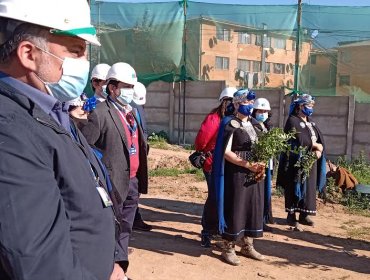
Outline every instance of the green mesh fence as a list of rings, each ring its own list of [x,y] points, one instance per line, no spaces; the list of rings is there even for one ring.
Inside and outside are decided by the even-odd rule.
[[[136,70],[140,81],[148,85],[152,81],[161,80],[169,82],[183,80],[225,80],[227,85],[255,88],[284,88],[287,94],[294,90],[301,92],[309,92],[314,95],[355,95],[357,102],[370,102],[370,7],[349,7],[306,5],[248,5],[212,4],[187,1],[152,3],[130,3],[123,1],[90,1],[93,21],[103,47],[99,48],[92,47],[90,55],[92,67],[98,63],[112,64],[119,61],[129,62]]]

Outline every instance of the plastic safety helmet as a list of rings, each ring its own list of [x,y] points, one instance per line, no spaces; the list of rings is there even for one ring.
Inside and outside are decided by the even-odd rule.
[[[233,98],[234,93],[238,90],[234,87],[227,87],[223,89],[219,97],[219,101],[220,101],[224,98]]]
[[[137,81],[137,78],[136,73],[133,67],[127,63],[122,62],[118,62],[118,63],[113,64],[109,70],[107,76],[106,75],[106,80],[110,80],[111,79],[115,80],[131,85],[136,85]]]
[[[49,28],[51,33],[58,35],[71,36],[77,36],[92,44],[100,46],[100,44],[96,36],[96,29],[91,25],[90,10],[89,6],[86,0],[12,0],[0,0],[0,18],[7,18],[22,22],[29,23]],[[16,26],[12,26],[14,31]]]
[[[137,82],[134,87],[134,91],[133,100],[137,105],[144,105],[146,102],[146,88],[142,83],[138,82]]]
[[[106,80],[107,75],[109,70],[111,66],[107,64],[103,63],[99,64],[97,64],[93,69],[91,73],[91,79],[95,78],[96,79],[102,80]]]
[[[239,103],[243,102],[247,100],[253,100],[257,97],[256,96],[255,92],[248,89],[245,89],[243,88],[236,91],[233,96],[233,103]]]
[[[265,110],[266,110],[270,111],[271,109],[269,101],[265,98],[257,98],[254,103],[253,106],[254,109]]]

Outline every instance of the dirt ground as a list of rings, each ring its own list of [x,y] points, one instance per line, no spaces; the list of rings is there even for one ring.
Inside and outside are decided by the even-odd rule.
[[[267,257],[266,261],[260,262],[240,256],[241,265],[236,267],[224,263],[220,257],[221,250],[213,244],[212,248],[201,248],[200,243],[200,220],[204,202],[207,194],[207,189],[205,181],[198,182],[194,175],[188,174],[177,177],[150,177],[149,194],[143,195],[140,199],[141,212],[145,220],[153,226],[153,230],[149,232],[134,231],[129,244],[134,250],[130,257],[130,264],[128,276],[134,280],[178,280],[187,279],[198,280],[209,279],[213,280],[230,279],[242,280],[249,279],[370,279],[370,218],[350,214],[340,205],[324,204],[318,199],[318,215],[314,218],[316,223],[315,227],[304,227],[304,232],[297,232],[285,224],[286,215],[283,205],[283,198],[274,195],[272,205],[276,224],[272,225],[274,233],[265,233],[264,237],[255,241],[256,249]],[[180,149],[174,151],[150,148],[149,161],[151,170],[157,167],[171,167],[182,168],[189,165],[187,158],[190,152]]]

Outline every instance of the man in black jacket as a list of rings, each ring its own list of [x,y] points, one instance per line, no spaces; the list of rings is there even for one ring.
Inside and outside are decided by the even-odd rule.
[[[79,96],[86,84],[89,67],[85,54],[87,42],[99,45],[90,22],[90,10],[85,0],[45,1],[0,0],[0,225],[0,279],[52,279],[95,280],[124,279],[124,272],[116,262],[120,262],[120,251],[115,242],[115,221],[105,180],[98,163],[81,133],[71,128],[67,109],[63,103]],[[43,7],[42,11],[34,7]]]
[[[88,117],[88,123],[82,128],[82,132],[90,145],[101,152],[103,156],[102,161],[107,169],[113,185],[118,191],[123,201],[121,209],[123,231],[120,235],[120,242],[121,246],[125,252],[126,267],[124,269],[126,272],[128,265],[128,250],[129,236],[132,230],[133,223],[139,197],[139,193],[147,193],[148,185],[147,144],[145,137],[131,106],[129,105],[133,97],[133,88],[137,80],[135,70],[127,63],[119,62],[112,65],[107,75],[107,90],[108,96],[107,100],[98,104],[96,109],[91,112]]]

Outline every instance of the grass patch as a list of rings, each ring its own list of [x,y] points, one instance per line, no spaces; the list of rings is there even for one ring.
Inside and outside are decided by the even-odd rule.
[[[346,230],[348,237],[352,238],[353,239],[362,239],[368,236],[370,231],[370,227],[361,227],[357,228],[352,226],[341,225],[343,226],[339,227],[345,230]]]
[[[154,177],[177,177],[183,174],[190,174],[195,175],[195,177],[197,181],[201,181],[205,180],[202,170],[193,168],[177,169],[179,168],[158,168],[149,171],[149,176]]]

